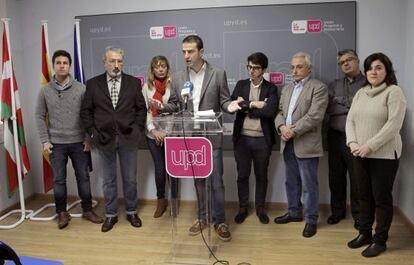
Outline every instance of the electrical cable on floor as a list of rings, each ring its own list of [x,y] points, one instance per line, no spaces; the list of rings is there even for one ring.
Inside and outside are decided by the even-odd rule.
[[[227,265],[230,263],[227,261],[223,260],[219,260],[214,253],[211,248],[208,244],[204,236],[202,226],[202,221],[199,219],[199,225],[200,233],[204,243],[211,255],[215,258],[216,262],[213,264],[220,264]],[[197,201],[198,211],[199,213],[200,205],[200,196],[197,187],[194,169],[193,164],[194,161],[191,161],[190,166],[191,167],[193,180],[196,193]],[[185,147],[187,154],[189,150],[186,139],[186,135],[184,127],[184,113],[182,113],[182,120],[181,118],[182,124],[183,139]],[[204,180],[205,182],[208,180]],[[221,263],[216,263],[219,262]]]
[[[210,253],[214,258],[216,261],[212,264],[214,265],[219,264],[226,265],[230,265],[229,261],[225,260],[219,260],[216,256],[211,248],[208,244],[204,236],[202,227],[202,223],[200,219],[199,220],[199,228],[201,236],[205,245]],[[197,201],[198,211],[199,213],[200,205],[200,197],[196,182],[195,174],[193,164],[194,161],[191,161],[190,165],[191,167],[193,180],[196,193]],[[183,139],[186,151],[188,152],[189,150],[186,139],[186,135],[184,127],[184,113],[182,113],[182,120],[181,118],[182,123],[182,127]],[[250,263],[243,262],[236,264],[239,265],[250,265]],[[207,182],[206,178],[203,182]],[[204,184],[207,185],[206,183]]]

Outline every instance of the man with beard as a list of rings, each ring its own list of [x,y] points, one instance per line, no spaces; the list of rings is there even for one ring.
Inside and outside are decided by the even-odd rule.
[[[119,155],[126,212],[126,217],[133,227],[141,227],[142,223],[136,212],[137,200],[137,184],[136,180],[138,145],[140,137],[143,137],[146,115],[146,105],[141,90],[141,85],[138,79],[122,72],[124,53],[123,49],[107,46],[103,59],[106,72],[87,81],[86,90],[81,112],[81,118],[86,129],[98,151],[103,180],[103,187],[106,217],[101,229],[102,233],[111,230],[118,221],[117,212],[117,155]]]

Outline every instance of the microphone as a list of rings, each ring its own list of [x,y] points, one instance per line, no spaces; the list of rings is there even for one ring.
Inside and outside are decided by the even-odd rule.
[[[183,97],[184,101],[184,107],[185,111],[187,109],[187,105],[188,99],[191,99],[192,95],[193,88],[193,84],[189,81],[186,81],[183,86],[183,89],[181,91],[181,96]]]

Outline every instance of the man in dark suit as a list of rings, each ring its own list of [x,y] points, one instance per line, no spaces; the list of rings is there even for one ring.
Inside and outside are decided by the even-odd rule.
[[[142,94],[140,81],[134,77],[122,72],[124,52],[121,48],[107,47],[105,53],[103,61],[106,72],[87,81],[85,97],[82,105],[81,116],[83,124],[91,138],[93,144],[98,150],[102,171],[106,218],[102,226],[101,232],[106,232],[112,229],[114,225],[118,221],[117,212],[117,153],[120,161],[122,180],[127,219],[133,227],[140,227],[142,223],[136,212],[137,196],[137,184],[136,180],[138,144],[139,138],[143,136],[146,114],[146,106]]]
[[[277,87],[272,84],[263,78],[263,76],[268,66],[268,57],[259,51],[250,55],[247,59],[247,68],[250,78],[238,81],[231,97],[234,100],[242,100],[239,104],[242,109],[237,112],[233,133],[234,152],[237,165],[237,169],[238,175],[237,182],[239,201],[239,211],[235,218],[236,223],[241,224],[248,215],[249,193],[249,180],[252,162],[254,168],[256,179],[255,204],[256,213],[261,223],[265,224],[269,223],[269,218],[266,213],[265,208],[265,201],[267,189],[267,171],[276,133],[274,122],[277,112],[278,102]]]
[[[282,91],[279,107],[279,112],[275,120],[275,124],[277,131],[281,137],[281,142],[280,151],[283,155],[286,168],[286,191],[288,203],[288,213],[282,216],[274,218],[275,223],[282,224],[298,221],[302,221],[302,208],[301,197],[303,188],[304,208],[304,213],[306,224],[302,234],[305,237],[311,237],[315,235],[317,231],[318,212],[319,202],[318,177],[318,167],[319,157],[323,156],[322,137],[322,123],[328,103],[328,91],[326,85],[319,80],[311,78],[312,66],[309,54],[300,52],[292,56],[291,65],[293,82],[285,86]]]
[[[202,39],[198,36],[194,35],[188,35],[182,42],[182,52],[187,65],[186,69],[173,75],[171,87],[177,95],[181,95],[181,91],[186,81],[191,81],[194,87],[192,99],[188,101],[188,110],[195,113],[200,110],[212,110],[215,112],[219,112],[223,111],[231,113],[239,109],[237,101],[231,102],[225,71],[210,65],[207,61],[203,59],[204,48]],[[219,238],[224,241],[229,241],[231,238],[231,234],[225,220],[224,202],[225,200],[224,186],[222,177],[223,173],[222,138],[220,135],[216,141],[212,141],[213,147],[213,171],[210,176],[212,189],[212,216],[215,230]],[[198,218],[189,230],[189,235],[198,235],[207,225],[205,203],[199,203]],[[196,179],[196,186],[200,201],[203,202],[205,197],[205,179]],[[180,96],[180,102],[183,106],[184,98]]]

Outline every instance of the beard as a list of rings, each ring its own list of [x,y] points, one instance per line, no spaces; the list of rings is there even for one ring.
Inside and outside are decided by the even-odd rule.
[[[117,68],[115,69],[114,69],[111,71],[107,71],[108,75],[112,78],[117,78],[121,76],[122,71]]]

